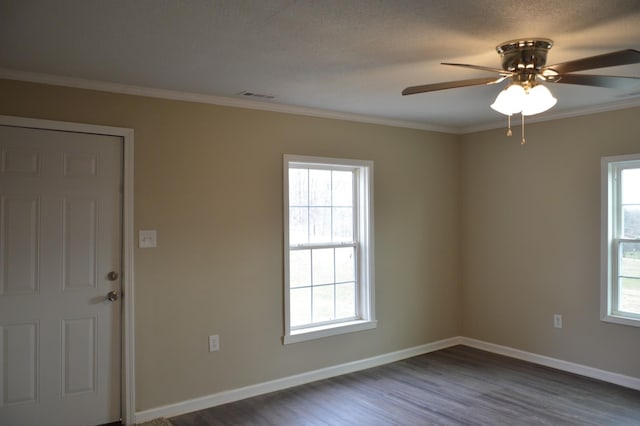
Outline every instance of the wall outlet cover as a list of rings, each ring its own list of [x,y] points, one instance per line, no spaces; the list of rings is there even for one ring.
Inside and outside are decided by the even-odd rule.
[[[554,328],[562,328],[562,315],[560,314],[554,314],[553,319],[553,324]]]

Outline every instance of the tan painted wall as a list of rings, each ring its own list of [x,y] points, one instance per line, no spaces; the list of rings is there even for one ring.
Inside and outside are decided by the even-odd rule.
[[[504,129],[463,136],[461,149],[463,290],[463,335],[540,354],[640,378],[640,328],[601,322],[599,318],[600,288],[600,157],[640,152],[640,137],[637,130],[640,108],[542,123],[527,126],[527,144],[520,147],[517,127],[513,138],[506,138]],[[564,329],[553,329],[551,319],[555,312],[563,315]]]
[[[0,114],[133,128],[135,132],[135,229],[158,229],[158,249],[135,250],[137,411],[415,346],[459,334],[458,214],[459,210],[459,138],[452,135],[333,120],[97,92],[0,80]],[[280,341],[283,329],[282,218],[282,153],[368,159],[374,161],[375,208],[376,302],[378,329],[284,346]],[[220,334],[221,352],[207,352],[207,335]]]
[[[0,80],[0,114],[134,128],[135,132],[135,229],[158,229],[159,248],[136,251],[136,327],[137,411],[406,348],[458,334],[640,378],[640,328],[604,323],[599,320],[600,157],[640,151],[635,124],[640,108],[530,125],[527,129],[527,145],[520,147],[517,137],[507,139],[501,130],[458,136],[374,125],[97,92]],[[375,163],[376,303],[379,329],[284,346],[279,342],[282,334],[282,153],[372,159]],[[207,353],[207,334],[221,334],[222,351],[214,354]],[[564,314],[564,329],[552,329],[552,313]]]

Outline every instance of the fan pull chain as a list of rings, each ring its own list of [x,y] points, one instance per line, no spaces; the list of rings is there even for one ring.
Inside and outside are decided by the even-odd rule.
[[[508,124],[507,137],[508,137],[512,136],[511,123],[511,115],[508,115]]]
[[[524,145],[526,141],[525,140],[525,123],[524,114],[521,114],[522,126],[522,138],[521,145]]]

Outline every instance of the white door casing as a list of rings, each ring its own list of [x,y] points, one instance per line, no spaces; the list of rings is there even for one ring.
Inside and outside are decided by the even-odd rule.
[[[123,189],[131,191],[130,175],[123,186],[123,161],[132,147],[132,132],[120,129],[4,117],[0,119],[0,424],[99,424],[119,420],[122,413],[125,424],[133,422],[132,315],[131,249],[132,245],[130,193],[126,194],[123,217]],[[105,297],[111,291],[128,294],[122,311],[121,297],[112,302]],[[122,244],[124,218],[126,242]]]

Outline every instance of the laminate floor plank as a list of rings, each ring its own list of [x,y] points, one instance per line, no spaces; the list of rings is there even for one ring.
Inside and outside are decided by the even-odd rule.
[[[640,426],[640,391],[630,389],[573,374],[463,346],[456,346],[382,366],[311,383],[175,417],[170,419],[174,426],[283,425],[330,426],[443,425],[513,425]]]

